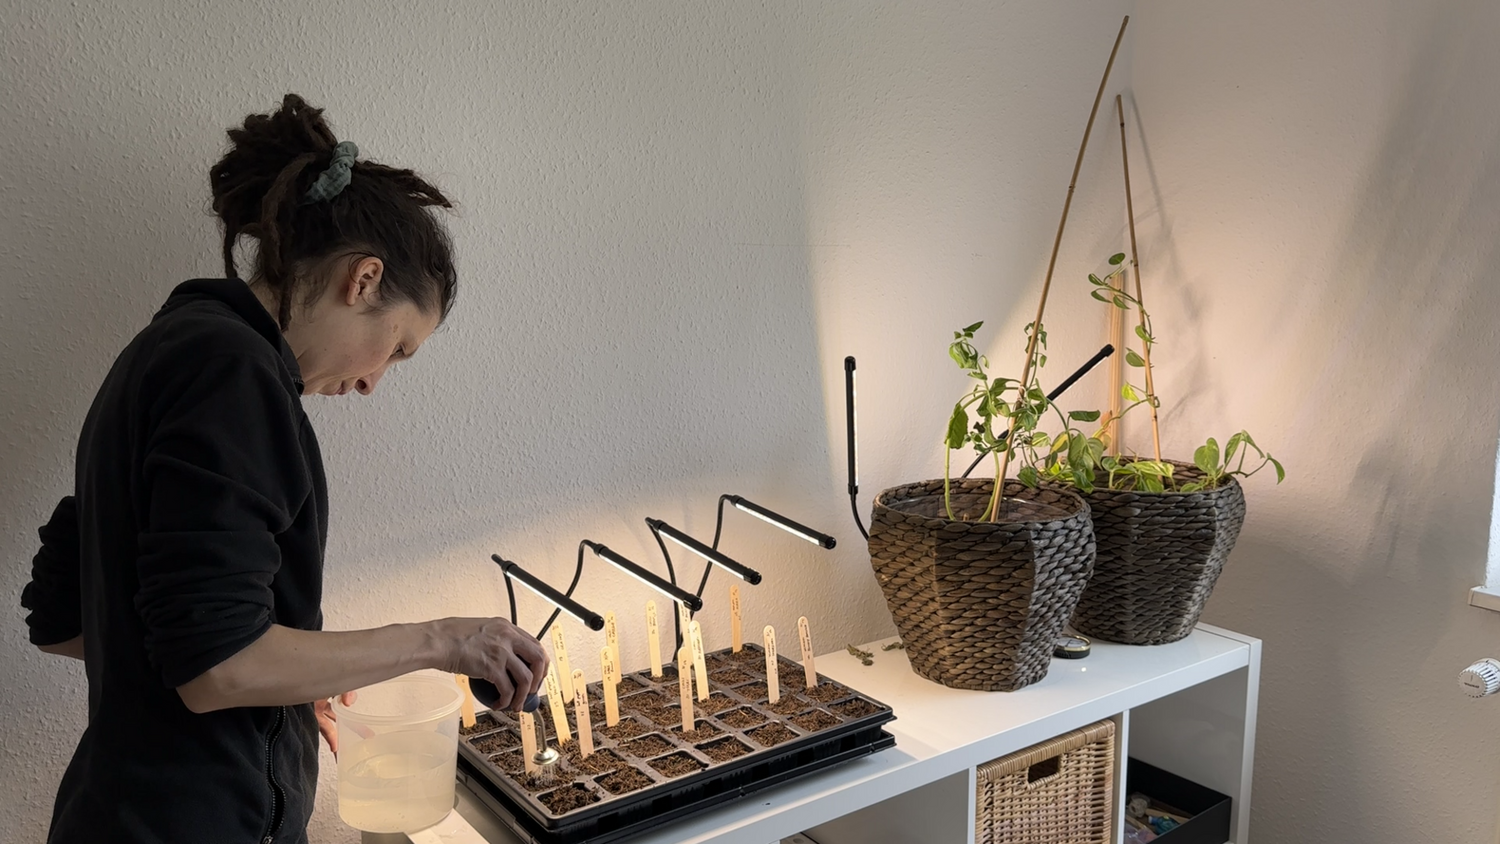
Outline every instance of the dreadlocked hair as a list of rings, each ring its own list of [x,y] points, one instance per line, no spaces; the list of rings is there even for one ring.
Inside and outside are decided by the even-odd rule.
[[[222,256],[227,277],[238,277],[233,251],[241,235],[257,241],[252,277],[275,292],[278,304],[277,320],[284,331],[290,324],[294,299],[312,300],[321,294],[323,284],[310,277],[327,259],[342,255],[379,257],[384,264],[381,286],[383,304],[410,301],[425,313],[447,317],[457,293],[451,238],[430,207],[452,208],[452,204],[442,192],[412,171],[356,159],[347,187],[327,201],[304,203],[302,198],[332,160],[337,140],[324,120],[322,109],[314,108],[298,95],[286,94],[277,112],[248,115],[241,126],[228,129],[230,149],[209,171],[214,210],[223,225]]]

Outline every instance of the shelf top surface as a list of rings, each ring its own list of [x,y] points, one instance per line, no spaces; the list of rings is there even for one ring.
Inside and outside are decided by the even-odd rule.
[[[1102,713],[1085,724],[1248,664],[1250,647],[1246,640],[1200,628],[1178,643],[1145,647],[1094,641],[1090,655],[1078,660],[1052,659],[1046,678],[1032,685],[1011,693],[968,691],[948,688],[914,674],[903,650],[881,650],[898,639],[890,638],[858,647],[874,654],[872,666],[866,666],[845,650],[816,657],[817,671],[893,707],[898,719],[886,729],[898,738],[898,748],[918,758],[930,757],[1075,710]]]

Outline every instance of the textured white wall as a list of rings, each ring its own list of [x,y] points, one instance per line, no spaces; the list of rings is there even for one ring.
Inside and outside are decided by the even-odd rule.
[[[1464,699],[1455,687],[1455,673],[1472,659],[1500,652],[1500,616],[1466,606],[1466,590],[1483,578],[1500,404],[1496,389],[1500,306],[1500,114],[1493,105],[1500,6],[1486,0],[1211,3],[1141,0],[1133,79],[1144,129],[1145,251],[1156,286],[1169,442],[1180,448],[1209,431],[1247,427],[1284,457],[1292,476],[1279,491],[1252,481],[1246,530],[1209,608],[1208,620],[1265,637],[1253,828],[1256,841],[1493,842],[1500,759],[1486,751],[1500,718],[1493,701]]]
[[[1125,3],[630,3],[427,3],[5,3],[6,83],[0,91],[0,276],[5,305],[0,311],[0,595],[11,596],[10,623],[0,626],[0,703],[11,716],[0,730],[0,826],[15,840],[41,839],[57,781],[85,717],[81,670],[28,649],[15,598],[26,579],[36,526],[70,485],[75,432],[111,359],[180,279],[219,272],[205,173],[222,148],[224,128],[293,89],[328,107],[336,131],[374,158],[424,170],[463,204],[452,225],[461,251],[462,299],[447,328],[367,400],[309,401],[328,464],[334,513],[327,571],[327,618],[330,628],[502,610],[504,590],[487,554],[497,550],[557,579],[569,572],[576,540],[588,535],[644,562],[653,559],[641,518],[653,514],[703,534],[719,492],[736,491],[836,534],[843,544],[829,554],[732,515],[724,547],[765,571],[766,584],[745,591],[747,623],[787,629],[806,613],[824,650],[885,633],[891,627],[843,498],[842,355],[860,356],[865,491],[938,473],[945,408],[965,386],[944,353],[951,329],[985,317],[1005,331],[985,335],[1002,370],[1019,363],[1019,327],[1040,276],[1088,104]],[[1069,339],[1054,321],[1054,369],[1068,369],[1098,346],[1100,331],[1076,278],[1119,244],[1117,151],[1102,121],[1076,205],[1070,252],[1060,270],[1085,331]],[[636,616],[643,592],[595,565],[579,594],[584,603],[623,614],[627,664],[645,661]],[[337,821],[326,775],[313,840],[355,840]],[[720,574],[706,616],[710,646],[727,644]],[[570,624],[575,650],[598,649],[599,638]],[[539,624],[539,606],[523,599],[524,621]],[[1115,86],[1130,78],[1127,50]]]

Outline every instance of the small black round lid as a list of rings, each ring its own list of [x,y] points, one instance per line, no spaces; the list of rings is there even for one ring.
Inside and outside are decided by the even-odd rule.
[[[1055,641],[1054,652],[1055,657],[1065,659],[1080,659],[1088,656],[1091,649],[1091,641],[1085,636],[1074,634],[1064,634],[1057,637]]]

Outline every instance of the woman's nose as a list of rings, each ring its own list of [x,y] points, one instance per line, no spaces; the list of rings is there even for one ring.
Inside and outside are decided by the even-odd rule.
[[[374,392],[376,386],[383,376],[388,366],[382,366],[381,368],[364,377],[360,378],[356,383],[356,388],[360,394],[368,396]]]

